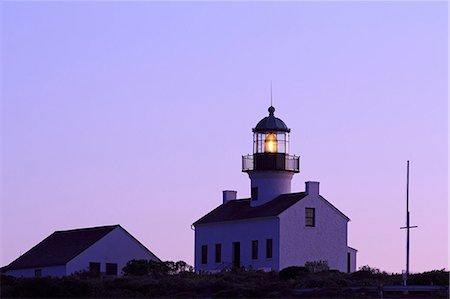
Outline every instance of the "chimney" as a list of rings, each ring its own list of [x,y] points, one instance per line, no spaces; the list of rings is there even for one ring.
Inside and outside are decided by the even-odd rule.
[[[229,202],[229,201],[236,200],[237,196],[237,191],[229,190],[224,190],[223,193],[223,204],[225,204]]]
[[[319,195],[319,182],[309,181],[308,181],[304,184],[306,184],[306,193],[309,195]]]

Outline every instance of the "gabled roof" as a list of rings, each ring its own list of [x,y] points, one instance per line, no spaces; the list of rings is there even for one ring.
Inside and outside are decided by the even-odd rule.
[[[221,205],[203,217],[196,221],[193,225],[205,224],[210,223],[239,220],[277,216],[284,211],[305,197],[308,193],[302,192],[296,193],[284,194],[266,203],[259,206],[253,207],[250,206],[250,199],[233,200]]]
[[[116,228],[121,226],[119,225],[113,225],[107,226],[89,228],[60,231],[56,231],[7,266],[5,270],[31,268],[64,265]]]
[[[319,195],[320,198],[325,202],[332,208],[340,215],[348,221],[350,221],[350,218],[348,217],[342,212],[338,209],[336,207],[323,197],[324,196]]]

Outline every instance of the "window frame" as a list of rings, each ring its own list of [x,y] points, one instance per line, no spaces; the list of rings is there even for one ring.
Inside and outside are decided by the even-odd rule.
[[[101,263],[99,262],[89,262],[89,271],[91,274],[100,275],[101,271]]]
[[[232,263],[233,267],[241,267],[242,258],[241,253],[241,242],[239,241],[237,241],[232,243]]]
[[[252,244],[251,249],[252,260],[257,260],[258,258],[258,240],[252,240]]]
[[[305,227],[316,227],[316,222],[315,208],[307,207],[305,207]],[[308,214],[310,213],[307,212],[312,212],[312,216]]]
[[[118,274],[118,264],[116,263],[106,263],[105,268],[105,273],[106,275],[117,276]],[[113,269],[115,271],[110,271]]]
[[[222,257],[221,252],[222,254],[222,248],[221,243],[217,243],[216,245],[215,243],[215,263],[221,263],[222,261]]]
[[[266,258],[269,259],[273,258],[273,239],[266,239]]]
[[[208,258],[208,246],[206,245],[201,245],[201,264],[207,264]]]

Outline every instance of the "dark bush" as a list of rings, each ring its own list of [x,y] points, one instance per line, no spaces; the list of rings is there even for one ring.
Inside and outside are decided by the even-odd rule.
[[[89,297],[90,293],[90,283],[67,277],[61,278],[55,278],[45,277],[43,278],[21,278],[16,280],[16,286],[12,289],[10,294],[5,294],[5,297],[34,298],[67,298],[71,297],[74,298]],[[2,290],[3,286],[4,281],[2,281]]]
[[[449,272],[443,269],[441,270],[437,270],[409,275],[408,279],[408,283],[410,284],[419,285],[449,285]]]
[[[293,266],[285,268],[279,272],[279,275],[280,279],[284,280],[295,279],[303,276],[307,273],[309,273],[309,271],[306,267]]]
[[[126,266],[122,269],[123,274],[126,276],[130,275],[131,276],[137,276],[148,275],[149,273],[149,268],[148,261],[146,260],[132,260],[127,262]]]
[[[309,271],[310,272],[317,272],[328,271],[329,269],[328,262],[323,260],[318,260],[320,261],[313,261],[307,262],[306,261],[305,266]]]
[[[390,280],[390,275],[385,272],[381,272],[378,268],[374,268],[366,265],[359,268],[359,270],[350,274],[350,279],[351,279],[358,282],[358,284],[363,285],[370,285],[375,286],[381,284],[382,282],[386,282]]]
[[[162,277],[168,275],[179,274],[177,273],[193,272],[193,267],[189,265],[183,261],[179,261],[175,262],[171,261],[162,262],[149,260],[130,260],[122,270],[125,276],[140,276],[149,275],[155,277]]]
[[[128,275],[123,277],[110,277],[106,276],[93,278],[81,275],[74,275],[62,278],[16,278],[8,276],[1,276],[1,298],[8,298],[118,298],[214,298],[228,297],[237,298],[241,297],[252,298],[287,298],[291,297],[326,298],[356,298],[377,296],[373,289],[365,286],[373,286],[399,284],[401,280],[401,274],[388,274],[375,268],[363,267],[357,272],[351,274],[334,271],[309,272],[303,267],[289,267],[279,272],[266,272],[249,269],[236,269],[215,273],[204,273],[200,274],[189,272],[189,267],[182,263],[155,263],[137,261],[128,264],[127,271]],[[423,284],[448,285],[449,272],[442,270],[409,275],[408,284]],[[306,288],[316,289],[305,293],[295,292]],[[438,296],[445,298],[446,293]]]

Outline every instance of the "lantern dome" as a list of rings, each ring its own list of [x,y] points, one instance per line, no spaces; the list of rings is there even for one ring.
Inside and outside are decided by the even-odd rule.
[[[290,130],[282,120],[274,116],[275,109],[272,105],[268,108],[269,114],[270,115],[266,117],[259,121],[255,128],[253,128],[253,132],[260,132],[277,131],[290,133]]]

